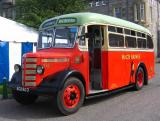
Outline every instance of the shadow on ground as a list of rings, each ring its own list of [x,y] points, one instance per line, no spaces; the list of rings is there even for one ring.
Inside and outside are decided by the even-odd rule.
[[[28,106],[24,106],[19,104],[12,99],[4,100],[0,101],[0,118],[11,119],[19,120],[30,119],[45,119],[52,118],[63,117],[63,115],[61,115],[56,106],[52,102],[54,99],[50,97],[49,98],[43,97],[39,99],[38,99],[36,103]],[[112,94],[112,95],[96,98],[85,100],[83,107],[87,108],[87,106],[92,105],[99,103],[100,103],[109,99],[114,98],[123,94],[125,94],[133,90],[129,89],[127,90],[121,91],[117,93]]]

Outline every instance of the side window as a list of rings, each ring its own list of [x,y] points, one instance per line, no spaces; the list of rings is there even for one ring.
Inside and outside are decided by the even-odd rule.
[[[131,31],[127,29],[123,30],[125,31],[125,34],[130,35],[131,33]]]
[[[83,27],[81,31],[81,35],[79,39],[79,45],[84,46],[86,45],[85,36],[85,27]]]
[[[126,36],[125,41],[125,46],[131,48],[136,48],[137,46],[136,41],[136,39],[137,38],[133,37]]]
[[[147,48],[148,48],[152,49],[153,47],[153,40],[152,39],[148,34],[147,39]]]
[[[138,32],[137,31],[137,36],[140,37],[142,37],[142,33]]]
[[[138,48],[146,48],[146,39],[138,38],[137,42],[138,44]]]
[[[117,28],[117,33],[123,33],[123,29],[118,27]]]
[[[124,37],[122,35],[110,34],[109,35],[109,45],[112,47],[124,47]]]
[[[112,26],[108,26],[108,31],[112,32],[116,32],[116,27]]]
[[[137,32],[137,36],[140,37],[146,38],[144,37],[146,37],[144,33]]]
[[[131,34],[132,36],[136,36],[136,32],[132,30],[131,29]]]
[[[136,32],[132,30],[126,29],[124,29],[125,33],[125,34],[129,35],[136,36]]]
[[[123,33],[123,28],[111,26],[108,26],[108,31],[112,32]]]

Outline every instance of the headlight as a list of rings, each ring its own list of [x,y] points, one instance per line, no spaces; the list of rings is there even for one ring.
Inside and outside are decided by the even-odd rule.
[[[44,67],[42,66],[37,66],[36,71],[38,74],[43,74],[44,72]]]
[[[15,64],[14,67],[15,72],[20,72],[21,70],[21,66],[19,64]]]

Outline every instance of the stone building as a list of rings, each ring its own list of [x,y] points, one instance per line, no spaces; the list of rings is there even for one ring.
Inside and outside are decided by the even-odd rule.
[[[14,6],[15,4],[15,0],[0,0],[0,16],[7,18],[13,19],[14,21],[15,17],[15,10]]]
[[[98,13],[104,14],[117,17],[123,19],[139,24],[144,26],[150,30],[152,32],[154,41],[155,55],[160,57],[160,0],[88,0],[89,6],[88,11]]]

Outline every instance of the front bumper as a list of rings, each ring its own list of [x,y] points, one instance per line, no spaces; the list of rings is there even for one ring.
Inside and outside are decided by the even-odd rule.
[[[40,95],[43,94],[55,94],[57,91],[57,89],[47,86],[43,85],[39,85],[38,87],[32,88],[25,88],[29,90],[30,91],[25,91],[21,90],[24,92],[32,93]],[[16,89],[18,88],[24,88],[25,89],[21,84],[17,84],[9,82],[8,84],[9,85],[7,86],[13,90],[14,90],[21,91]]]

